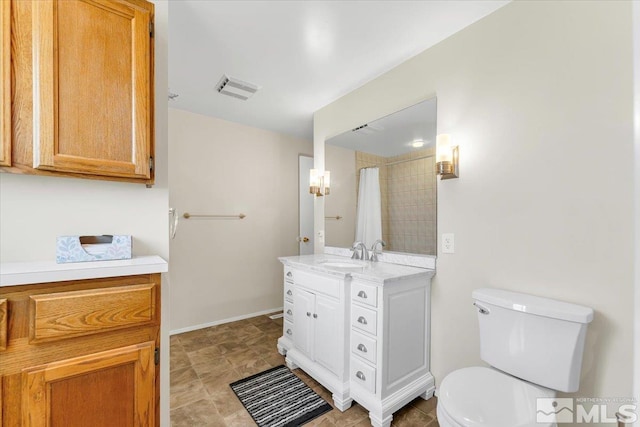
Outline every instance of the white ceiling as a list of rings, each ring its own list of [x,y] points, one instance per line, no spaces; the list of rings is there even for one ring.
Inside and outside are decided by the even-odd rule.
[[[169,90],[179,95],[168,106],[312,140],[312,115],[317,110],[492,12],[509,1],[476,1],[242,1],[183,0],[169,2]],[[245,101],[219,94],[214,88],[223,74],[252,83],[261,87],[253,97]]]

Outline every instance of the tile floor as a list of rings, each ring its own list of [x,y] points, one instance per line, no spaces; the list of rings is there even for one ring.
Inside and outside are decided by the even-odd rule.
[[[170,347],[170,399],[172,427],[204,427],[229,426],[248,427],[256,425],[230,388],[229,383],[284,363],[284,358],[277,352],[276,341],[282,334],[282,319],[271,320],[267,315],[172,336]],[[427,401],[418,398],[394,414],[392,426],[438,427],[434,398]],[[345,413],[335,409],[310,422],[306,426],[368,427],[370,424],[367,411],[355,402]],[[295,369],[294,373],[332,405],[331,393],[299,369]]]

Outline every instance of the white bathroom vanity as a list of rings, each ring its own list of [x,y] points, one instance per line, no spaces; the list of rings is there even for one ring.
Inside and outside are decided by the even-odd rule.
[[[376,427],[390,426],[393,413],[417,397],[431,398],[435,389],[434,380],[430,370],[430,282],[435,270],[382,262],[360,261],[341,256],[318,254],[279,258],[284,265],[284,318],[283,335],[278,341],[278,351],[285,356],[289,369],[300,368],[333,393],[334,406],[342,411],[348,409],[354,400],[369,411],[372,425]]]

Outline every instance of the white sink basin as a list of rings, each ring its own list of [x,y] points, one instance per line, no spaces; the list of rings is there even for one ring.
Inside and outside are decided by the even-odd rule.
[[[326,267],[333,268],[358,269],[360,269],[365,268],[363,264],[349,262],[337,261],[329,261],[322,264]]]

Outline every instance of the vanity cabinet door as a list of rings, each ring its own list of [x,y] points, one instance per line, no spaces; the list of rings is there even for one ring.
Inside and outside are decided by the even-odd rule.
[[[337,301],[317,294],[316,299],[315,310],[316,318],[314,318],[315,328],[314,338],[315,360],[331,371],[337,374],[339,372],[340,358],[340,352],[338,346],[339,338],[336,333],[339,329],[340,307]]]
[[[155,425],[155,386],[154,341],[130,346],[24,369],[22,375],[22,425],[31,427],[60,426],[83,426],[102,427],[119,426],[126,427],[151,426]]]
[[[294,341],[296,348],[303,352],[308,357],[313,358],[313,330],[314,324],[313,319],[315,300],[315,295],[302,289],[298,288],[295,293],[294,300],[294,322],[296,329],[294,336]]]
[[[153,61],[152,28],[153,4],[142,0],[37,0],[32,2],[33,24],[33,129],[33,168],[50,171],[151,180],[153,121],[153,78]]]
[[[10,62],[10,20],[11,2],[7,0],[2,0],[0,3],[0,166],[11,166],[11,85]]]

